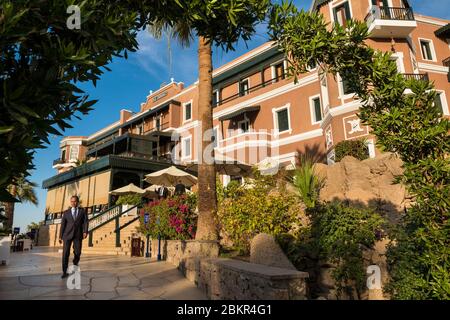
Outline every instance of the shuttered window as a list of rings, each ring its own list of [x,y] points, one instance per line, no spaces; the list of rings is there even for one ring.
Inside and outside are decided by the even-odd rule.
[[[318,122],[322,120],[322,116],[320,98],[318,97],[313,99],[313,117],[314,122]]]
[[[277,111],[278,130],[280,132],[286,131],[290,129],[289,126],[288,109],[282,109],[284,110]]]

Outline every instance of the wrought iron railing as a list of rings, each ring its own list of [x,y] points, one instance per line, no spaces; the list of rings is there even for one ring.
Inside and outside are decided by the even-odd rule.
[[[410,80],[413,79],[423,81],[429,81],[429,78],[428,73],[422,73],[416,74],[410,73],[406,73],[402,75],[404,76],[406,80]]]
[[[285,77],[287,75],[283,74],[279,76],[263,82],[238,93],[228,97],[224,99],[222,99],[213,104],[213,107],[224,104],[228,102],[236,99],[249,94],[250,93],[260,89],[278,81],[285,78]]]
[[[390,7],[380,7],[374,6],[371,10],[366,16],[365,21],[373,21],[373,19],[391,20],[395,20],[414,21],[415,19],[414,14],[412,8]]]

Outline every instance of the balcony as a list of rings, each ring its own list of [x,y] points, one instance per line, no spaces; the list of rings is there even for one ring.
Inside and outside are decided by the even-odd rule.
[[[213,98],[213,107],[219,106],[244,96],[267,86],[277,82],[280,80],[285,79],[286,75],[284,73],[281,75],[265,81],[249,88],[238,93],[222,99],[216,102]]]
[[[65,163],[65,160],[64,160],[60,158],[53,160],[53,166],[55,166],[60,165]]]
[[[406,73],[402,75],[404,76],[406,80],[410,80],[413,79],[421,81],[429,81],[429,78],[428,73],[422,73],[416,74]]]
[[[384,7],[372,6],[365,20],[367,24],[370,37],[375,38],[405,38],[418,26],[414,16],[413,9],[409,8]]]

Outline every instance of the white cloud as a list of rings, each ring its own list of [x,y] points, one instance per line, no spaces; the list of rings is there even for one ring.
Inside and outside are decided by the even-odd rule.
[[[157,82],[170,82],[168,52],[167,39],[157,40],[146,31],[141,31],[138,35],[137,39],[139,44],[139,49],[130,60],[137,64]],[[172,70],[175,81],[183,81],[187,85],[195,81],[197,77],[197,61],[196,42],[194,41],[189,48],[184,48],[179,45],[176,40],[171,40],[172,54]]]

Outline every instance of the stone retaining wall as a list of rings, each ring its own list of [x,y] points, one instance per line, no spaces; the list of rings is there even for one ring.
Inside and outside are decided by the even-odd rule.
[[[306,299],[307,283],[308,273],[299,271],[262,265],[238,260],[217,258],[219,253],[219,246],[217,241],[204,241],[190,240],[186,241],[176,240],[161,240],[161,252],[162,258],[176,266],[185,276],[189,280],[195,283],[206,295],[210,299],[229,299],[233,300],[240,299]],[[151,254],[152,258],[156,257],[158,252],[158,239],[151,239]]]
[[[193,281],[206,295],[209,299],[218,300],[301,300],[306,299],[307,293],[307,283],[308,273],[299,271],[266,266],[233,259],[214,258],[206,259],[201,259],[193,257],[183,260],[179,267],[188,280]]]

